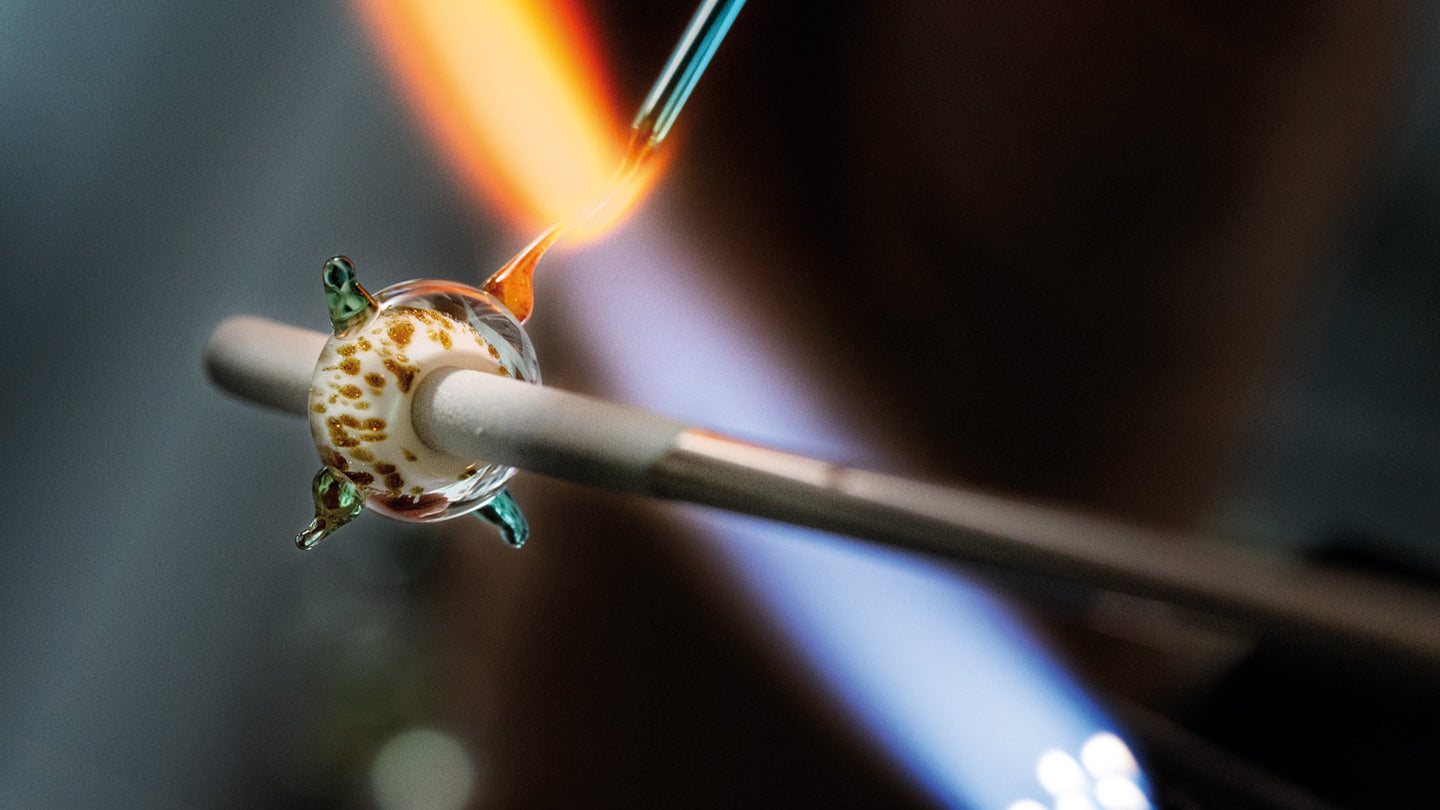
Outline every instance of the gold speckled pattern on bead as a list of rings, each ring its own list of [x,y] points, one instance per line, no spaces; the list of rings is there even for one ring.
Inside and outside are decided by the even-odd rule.
[[[447,365],[509,376],[493,349],[469,326],[435,310],[398,306],[383,309],[365,328],[344,338],[330,338],[319,359],[310,389],[310,427],[323,463],[337,474],[344,476],[366,495],[367,505],[395,516],[415,520],[433,519],[447,508],[449,501],[440,491],[475,474],[474,463],[430,449],[415,435],[409,415],[415,386],[426,373]]]

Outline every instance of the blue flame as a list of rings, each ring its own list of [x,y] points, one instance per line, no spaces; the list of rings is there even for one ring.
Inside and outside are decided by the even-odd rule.
[[[1021,799],[1048,797],[1037,768],[1048,751],[1079,752],[1086,742],[1115,728],[1088,696],[1040,648],[1001,600],[947,566],[915,555],[740,516],[698,510],[690,515],[719,555],[730,562],[812,677],[890,757],[940,801],[952,807],[1007,808]],[[839,423],[812,392],[807,369],[785,353],[785,343],[728,289],[721,274],[697,272],[695,261],[664,236],[672,231],[645,217],[549,278],[563,277],[564,286],[545,295],[564,309],[563,318],[611,357],[637,359],[606,366],[606,378],[615,397],[700,425],[841,458],[880,461],[881,455],[864,446],[864,431]]]

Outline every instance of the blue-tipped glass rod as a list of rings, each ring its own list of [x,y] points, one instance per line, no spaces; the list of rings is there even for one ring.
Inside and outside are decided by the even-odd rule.
[[[651,148],[662,141],[743,5],[745,0],[702,0],[659,78],[650,91],[632,125],[635,138],[644,137]]]

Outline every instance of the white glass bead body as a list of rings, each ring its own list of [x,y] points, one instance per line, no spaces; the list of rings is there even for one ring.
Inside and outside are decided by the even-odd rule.
[[[489,502],[516,471],[513,467],[457,457],[429,447],[416,435],[411,419],[412,400],[422,378],[439,368],[457,367],[539,383],[540,373],[533,346],[520,323],[490,295],[465,285],[437,280],[417,280],[393,285],[374,295],[378,310],[365,322],[329,338],[317,362],[310,389],[310,429],[322,462],[335,476],[347,479],[365,496],[365,506],[391,518],[415,522],[431,522],[466,514]]]

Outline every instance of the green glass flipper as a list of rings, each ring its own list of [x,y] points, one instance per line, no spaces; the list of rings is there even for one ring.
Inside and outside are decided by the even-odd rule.
[[[519,506],[508,488],[502,488],[493,498],[474,512],[477,517],[495,526],[507,544],[515,548],[523,546],[530,534],[528,523]]]
[[[335,337],[345,337],[348,332],[369,322],[379,311],[378,303],[357,281],[353,264],[346,256],[336,256],[326,262],[323,272],[323,279],[327,303]]]
[[[364,510],[364,497],[348,479],[335,477],[329,468],[322,468],[316,475],[313,481],[312,492],[315,504],[315,518],[296,538],[296,545],[303,550],[311,549],[330,534],[359,515]]]

